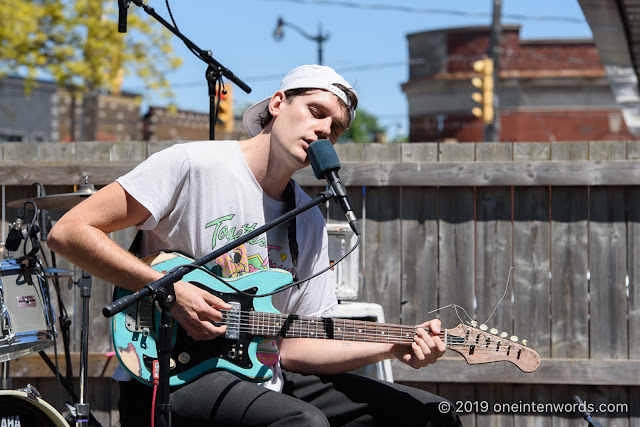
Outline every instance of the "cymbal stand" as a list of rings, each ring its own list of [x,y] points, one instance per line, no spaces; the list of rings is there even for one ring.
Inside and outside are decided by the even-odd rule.
[[[88,347],[89,335],[88,337],[90,319],[89,314],[89,302],[91,294],[91,275],[83,270],[82,277],[78,280],[78,284],[81,290],[82,304],[81,350],[80,359],[80,394],[78,402],[75,405],[75,418],[77,427],[84,427],[88,425],[90,412],[89,405],[86,400],[86,396],[88,383],[88,356],[89,352]]]

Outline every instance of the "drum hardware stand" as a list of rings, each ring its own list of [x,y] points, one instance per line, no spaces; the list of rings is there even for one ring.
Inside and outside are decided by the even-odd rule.
[[[75,406],[75,413],[76,425],[79,427],[87,426],[90,412],[89,405],[86,401],[86,395],[88,383],[88,357],[89,351],[88,346],[89,336],[88,338],[90,316],[89,318],[89,302],[91,294],[91,275],[83,270],[81,279],[77,280],[81,290],[82,304],[81,353],[80,358],[80,398],[78,402]]]
[[[75,392],[72,384],[66,380],[66,378],[61,375],[59,371],[46,353],[42,349],[39,353],[41,357],[67,391],[75,403],[80,400]],[[97,427],[101,427],[101,425],[93,415],[94,414],[89,413],[89,425]],[[67,403],[68,408],[75,420],[76,414],[76,407],[71,405]]]
[[[0,387],[3,390],[8,390],[12,389],[12,385],[10,376],[9,371],[10,373],[9,366],[9,361],[5,361],[7,362],[2,362],[2,368],[1,366],[2,371],[1,375],[2,375]]]

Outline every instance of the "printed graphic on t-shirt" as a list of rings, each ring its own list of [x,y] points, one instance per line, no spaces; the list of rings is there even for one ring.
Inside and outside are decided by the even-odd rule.
[[[264,234],[241,245],[216,259],[213,271],[225,278],[235,278],[254,271],[269,268],[280,268],[293,273],[291,262],[287,262],[290,256],[286,251],[289,245],[268,245]],[[206,224],[205,229],[213,229],[211,248],[221,247],[238,238],[256,229],[257,224],[244,224],[240,226],[233,223],[234,214],[227,214]],[[257,359],[266,366],[275,366],[279,360],[279,353],[276,341],[270,338],[260,342],[257,348]],[[266,258],[260,255],[266,253]]]
[[[279,360],[279,352],[276,341],[271,338],[261,341],[258,345],[256,355],[257,359],[264,365],[269,367],[273,366],[277,364]]]
[[[266,236],[261,235],[217,258],[215,262],[222,277],[227,278],[237,277],[257,270],[269,268],[278,268],[286,270],[293,274],[293,268],[290,262],[286,262],[290,257],[286,251],[289,245],[268,245]],[[257,224],[244,224],[239,227],[232,223],[235,214],[227,214],[206,224],[205,228],[213,228],[211,248],[215,249],[241,237],[257,228]],[[267,259],[260,254],[265,252],[266,247]]]

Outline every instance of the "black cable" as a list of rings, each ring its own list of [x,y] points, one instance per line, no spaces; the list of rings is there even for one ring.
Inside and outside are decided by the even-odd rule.
[[[178,32],[180,32],[177,23],[176,23],[172,14],[171,8],[168,0],[165,0],[165,2],[169,16],[173,25]],[[187,44],[185,42],[185,44],[190,51],[198,58],[204,61],[204,60],[200,54]]]
[[[27,229],[27,235],[23,244],[23,254],[25,259],[31,258],[39,251],[41,246],[37,240],[37,236],[35,243],[33,238],[32,233],[34,229],[37,216],[38,209],[36,203],[30,200],[25,202],[21,207],[26,209],[26,205],[29,204],[33,205],[33,214],[29,225]],[[27,243],[30,239],[32,247],[31,250],[28,254],[27,252]]]

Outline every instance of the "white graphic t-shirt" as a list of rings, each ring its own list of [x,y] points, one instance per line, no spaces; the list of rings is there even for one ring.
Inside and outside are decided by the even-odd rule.
[[[144,230],[141,251],[143,256],[163,250],[178,251],[198,259],[263,225],[286,211],[286,204],[269,198],[263,191],[245,161],[237,141],[203,141],[176,145],[155,154],[117,181],[130,195],[149,210],[151,217],[139,227]],[[287,222],[271,231],[257,237],[219,257],[208,267],[225,277],[237,277],[250,272],[271,267],[294,271],[288,241]],[[324,220],[318,208],[313,208],[296,217],[296,230],[299,249],[297,277],[303,279],[328,266],[327,237]],[[333,287],[324,274],[297,287],[290,288],[271,297],[274,307],[283,313],[320,316],[330,311],[337,303]],[[277,340],[267,339],[258,349],[258,359],[273,370],[274,378],[264,386],[279,392],[282,388],[282,377],[278,361]],[[294,191],[297,206],[310,199],[295,183]],[[114,376],[118,380],[128,379],[128,375],[120,367]]]

